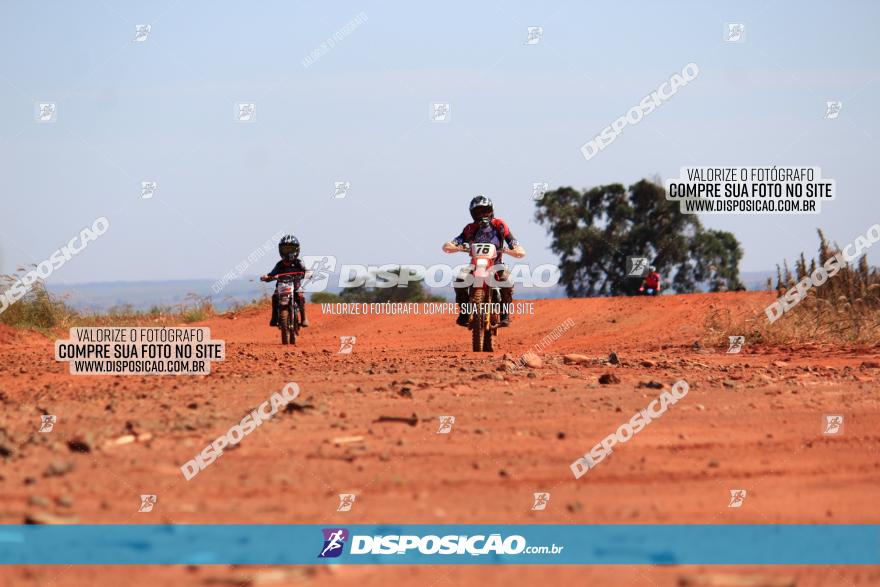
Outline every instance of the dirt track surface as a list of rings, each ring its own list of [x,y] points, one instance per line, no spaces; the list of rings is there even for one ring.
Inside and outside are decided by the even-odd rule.
[[[795,348],[744,347],[741,354],[728,354],[726,348],[694,348],[706,315],[719,307],[760,312],[771,298],[763,292],[634,298],[536,301],[533,316],[520,316],[499,336],[496,353],[469,353],[469,332],[454,325],[452,316],[322,316],[318,305],[309,307],[311,324],[295,347],[282,347],[265,311],[216,318],[203,324],[226,343],[227,360],[214,363],[209,377],[74,376],[54,357],[53,340],[35,334],[0,330],[0,451],[10,451],[0,470],[0,511],[6,524],[47,513],[85,523],[385,523],[880,523],[880,402],[878,396],[880,349],[839,350],[806,343]],[[880,584],[877,568],[515,567],[430,567],[236,568],[0,568],[0,581],[9,584],[293,584],[373,585],[396,584],[466,585],[558,581],[615,585],[729,584],[731,574],[751,584]],[[276,415],[188,482],[179,467],[290,380],[300,384],[302,409]],[[663,391],[638,385],[656,380],[668,389],[679,378],[689,383],[688,395],[579,480],[568,466]],[[505,369],[503,354],[519,357],[569,318],[576,324],[541,353],[541,368]],[[845,415],[843,434],[823,435],[823,414]],[[534,491],[552,493],[546,511],[531,511]],[[141,493],[158,495],[154,512],[137,513]],[[336,512],[340,492],[358,495],[351,512]],[[52,433],[37,433],[42,412],[59,417]],[[741,508],[728,508],[732,488],[749,492]],[[437,434],[440,415],[456,416],[451,434]],[[357,336],[352,354],[339,354],[339,336]],[[381,416],[411,417],[415,413],[417,425],[377,422]],[[107,443],[132,432],[147,440],[116,446]],[[569,352],[588,356],[586,363],[565,364]],[[599,384],[600,375],[614,373],[620,382]],[[620,365],[606,363],[611,350],[619,355]],[[703,584],[697,575],[715,575]]]

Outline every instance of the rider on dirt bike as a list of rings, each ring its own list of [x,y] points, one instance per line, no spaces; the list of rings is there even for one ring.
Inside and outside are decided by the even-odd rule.
[[[649,272],[645,277],[641,286],[638,292],[648,295],[659,295],[661,285],[660,283],[661,279],[660,275],[656,270],[655,266],[649,266]]]
[[[285,235],[279,242],[278,247],[281,258],[269,273],[260,277],[261,281],[270,281],[280,274],[306,271],[305,265],[299,258],[300,244],[297,238],[291,235]],[[304,327],[309,326],[305,313],[305,299],[300,287],[303,275],[294,276],[297,303],[300,314],[300,325]],[[279,311],[277,294],[272,295],[272,314],[270,326],[278,326],[278,319]]]
[[[524,248],[520,246],[507,225],[502,219],[494,217],[494,208],[491,199],[479,194],[470,201],[469,209],[473,222],[465,226],[460,235],[443,245],[443,251],[449,253],[468,250],[475,243],[490,243],[496,246],[497,254],[495,264],[501,266],[503,246],[506,242],[510,255],[521,259],[525,254]],[[512,302],[513,294],[513,283],[507,283],[509,272],[501,269],[496,278],[500,283],[502,310],[499,326],[505,327],[510,325],[509,306]],[[469,315],[464,310],[469,301],[468,288],[463,276],[459,274],[454,283],[456,302],[462,309],[455,323],[461,326],[468,327]]]

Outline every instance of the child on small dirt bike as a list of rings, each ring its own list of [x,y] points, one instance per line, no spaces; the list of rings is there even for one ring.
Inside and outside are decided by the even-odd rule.
[[[474,243],[490,243],[495,245],[497,252],[495,266],[501,265],[504,243],[509,249],[509,254],[520,259],[525,255],[524,248],[520,246],[507,225],[502,219],[494,217],[494,207],[490,198],[479,194],[470,201],[469,209],[473,222],[467,224],[459,235],[443,245],[443,251],[449,253],[469,250]],[[508,282],[509,272],[501,269],[495,277],[500,284],[502,310],[499,326],[506,327],[510,325],[509,305],[513,297],[513,284]],[[469,292],[463,275],[459,275],[454,282],[456,302],[462,309],[455,323],[461,326],[468,327],[469,315],[464,310],[464,305],[469,302]]]
[[[656,270],[655,266],[649,266],[649,272],[645,277],[641,286],[639,292],[648,295],[659,295],[661,284],[661,279],[660,275]]]
[[[303,328],[309,326],[305,313],[305,299],[301,289],[301,282],[306,269],[303,263],[299,258],[300,244],[297,238],[291,235],[285,235],[278,243],[279,254],[281,258],[269,273],[260,277],[261,281],[272,281],[278,274],[293,273],[300,273],[293,277],[295,287],[297,304],[300,314],[300,324]],[[272,314],[270,326],[278,326],[278,296],[276,292],[272,297]]]

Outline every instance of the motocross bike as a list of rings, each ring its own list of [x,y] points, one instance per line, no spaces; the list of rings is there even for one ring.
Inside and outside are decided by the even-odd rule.
[[[280,273],[264,281],[276,280],[275,292],[278,297],[278,326],[281,332],[281,343],[284,345],[296,343],[296,337],[300,333],[299,304],[296,295],[296,289],[295,276],[302,276],[305,272]]]
[[[472,334],[472,351],[477,352],[493,352],[493,337],[497,335],[498,327],[500,320],[500,288],[491,286],[488,280],[493,273],[493,266],[497,254],[495,245],[490,243],[475,243],[471,246],[465,244],[460,247],[460,251],[469,253],[471,257],[471,274],[473,278],[473,283],[469,288],[469,305],[470,313],[468,326]],[[510,253],[510,249],[504,248],[501,253]]]

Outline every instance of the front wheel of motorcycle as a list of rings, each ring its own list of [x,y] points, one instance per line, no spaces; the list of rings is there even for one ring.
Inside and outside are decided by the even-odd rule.
[[[290,332],[289,339],[289,344],[296,345],[296,338],[300,331],[299,318],[299,310],[296,303],[291,303],[290,309],[289,332]]]
[[[483,345],[482,350],[485,352],[493,352],[493,334],[491,329],[487,329],[484,333],[483,338]]]
[[[290,343],[290,336],[291,332],[289,326],[290,310],[286,307],[279,309],[279,322],[281,334],[281,344],[286,345]]]
[[[479,352],[483,350],[484,319],[479,310],[484,302],[484,289],[474,288],[470,297],[471,303],[473,308],[477,308],[477,312],[473,317],[471,322],[472,334],[472,352]]]

